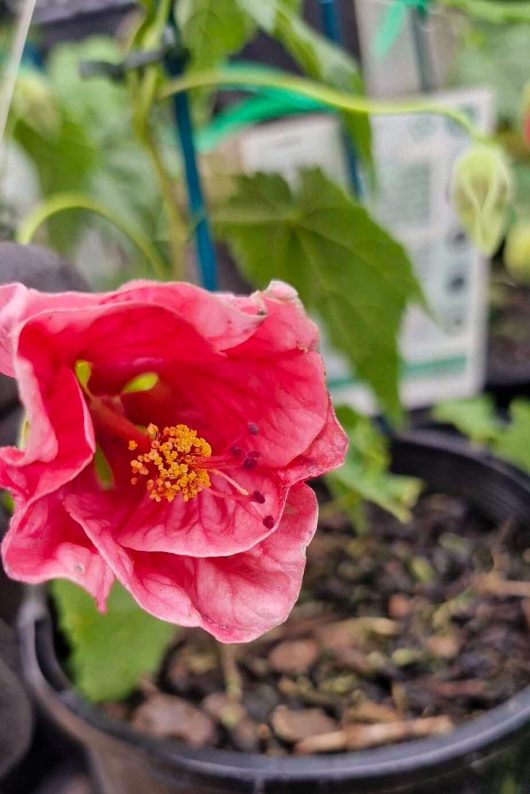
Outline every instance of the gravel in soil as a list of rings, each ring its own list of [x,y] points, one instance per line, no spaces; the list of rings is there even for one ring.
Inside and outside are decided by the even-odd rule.
[[[253,643],[234,647],[242,692],[239,700],[227,695],[216,644],[203,631],[185,630],[169,654],[157,682],[148,684],[125,704],[108,704],[107,709],[130,720],[134,726],[158,736],[177,737],[193,745],[260,752],[275,756],[361,749],[446,732],[511,697],[530,681],[530,528],[511,521],[495,527],[458,498],[434,494],[421,497],[410,524],[404,525],[375,507],[368,507],[370,534],[356,536],[341,516],[321,527],[310,547],[301,598],[287,622]]]

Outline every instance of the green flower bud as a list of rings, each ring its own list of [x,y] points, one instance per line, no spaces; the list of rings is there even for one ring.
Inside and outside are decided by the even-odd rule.
[[[480,251],[486,254],[492,254],[499,245],[506,227],[509,204],[512,194],[512,177],[510,167],[502,150],[496,146],[480,144],[463,154],[454,165],[451,187],[451,200],[462,225]]]
[[[506,268],[516,281],[530,283],[530,219],[517,221],[510,229],[507,236],[504,252],[504,259]]]

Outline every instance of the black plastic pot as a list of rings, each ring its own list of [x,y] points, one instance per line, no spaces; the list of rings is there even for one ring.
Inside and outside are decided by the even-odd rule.
[[[103,713],[79,699],[59,666],[53,647],[53,629],[43,593],[36,592],[21,611],[20,628],[23,664],[27,678],[41,707],[85,747],[99,794],[214,794],[218,792],[251,792],[255,794],[305,794],[330,792],[342,794],[530,794],[530,688],[481,717],[444,736],[364,752],[304,758],[276,758],[217,750],[195,750],[177,742],[155,740],[134,731],[127,725],[110,719]],[[430,489],[464,496],[488,517],[499,522],[510,516],[530,517],[530,483],[526,477],[469,449],[460,441],[423,433],[396,440],[393,446],[394,469],[399,472],[422,477]]]
[[[530,397],[530,361],[526,366],[516,367],[508,365],[505,368],[498,365],[488,367],[485,391],[491,394],[500,408],[507,408],[513,399],[520,397]]]

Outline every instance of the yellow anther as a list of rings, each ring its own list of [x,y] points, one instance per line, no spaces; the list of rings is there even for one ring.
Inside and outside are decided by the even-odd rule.
[[[156,425],[150,423],[147,428],[147,435],[150,442],[150,449],[131,461],[132,484],[138,483],[138,475],[150,476],[146,483],[146,488],[150,498],[159,503],[163,499],[172,502],[178,494],[187,502],[198,495],[203,490],[211,486],[209,475],[203,460],[210,457],[212,453],[210,445],[193,430],[182,424],[164,428],[161,433]],[[138,447],[135,441],[129,441],[129,450],[133,451]]]

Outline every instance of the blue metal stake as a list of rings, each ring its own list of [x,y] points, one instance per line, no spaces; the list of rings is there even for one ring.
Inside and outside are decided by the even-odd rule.
[[[337,43],[341,43],[342,39],[337,9],[336,0],[318,0],[321,8],[321,27],[326,36],[332,41]]]
[[[414,47],[421,89],[423,93],[428,93],[434,90],[435,84],[434,72],[429,49],[429,42],[427,33],[424,27],[424,23],[427,17],[427,11],[422,12],[417,8],[410,8],[410,18]]]
[[[339,45],[342,45],[342,38],[336,0],[318,0],[321,12],[321,28],[326,37],[331,41]],[[359,175],[357,154],[349,136],[344,134],[345,147],[353,193],[358,197],[361,193],[361,181]]]
[[[192,221],[195,225],[195,235],[201,282],[205,288],[212,291],[218,289],[218,282],[216,253],[208,219],[207,209],[202,188],[195,147],[188,96],[183,92],[175,95],[172,100],[178,136],[184,164],[187,185],[188,203]],[[185,57],[180,55],[166,57],[166,69],[169,75],[176,78],[182,75],[184,69]],[[173,17],[171,21],[178,36],[178,31]]]

